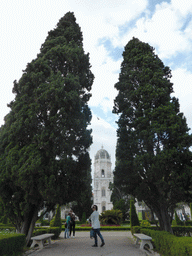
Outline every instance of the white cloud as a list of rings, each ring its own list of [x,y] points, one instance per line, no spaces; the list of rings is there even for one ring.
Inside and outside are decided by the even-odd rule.
[[[192,1],[190,0],[181,1],[179,0],[172,0],[171,2],[171,6],[184,17],[188,14],[192,12]]]
[[[157,53],[161,59],[171,62],[173,57],[180,53],[188,54],[191,50],[192,30],[192,22],[190,17],[192,10],[192,0],[173,0],[169,3],[162,3],[158,5],[152,4],[155,11],[151,14],[151,9],[147,9],[149,0],[59,0],[55,1],[51,0],[32,1],[28,0],[24,1],[16,0],[14,1],[3,1],[1,4],[1,31],[2,39],[0,43],[1,67],[0,71],[1,83],[1,104],[0,123],[3,124],[3,118],[8,111],[6,104],[10,102],[15,96],[11,93],[14,80],[20,78],[27,63],[34,59],[39,51],[41,45],[45,40],[48,31],[54,28],[61,17],[69,11],[74,12],[77,21],[83,33],[83,41],[85,53],[90,52],[90,61],[95,78],[92,90],[92,97],[88,105],[102,107],[105,114],[113,108],[113,101],[117,93],[113,85],[118,81],[121,60],[116,61],[109,56],[109,52],[103,46],[98,44],[98,40],[104,38],[109,39],[112,43],[113,47],[124,47],[128,42],[134,36],[156,48]],[[93,144],[90,151],[92,159],[102,144],[111,155],[114,169],[115,155],[116,133],[106,114],[106,121],[93,115],[92,123],[93,133]],[[181,68],[172,71],[175,93],[181,105],[181,110],[187,118],[189,126],[192,127],[191,108],[190,98],[192,98],[191,87],[192,75],[187,69]],[[128,33],[120,34],[120,27],[124,26],[135,19],[134,29],[127,27]]]
[[[93,113],[92,114],[92,121],[90,127],[93,131],[92,135],[93,137],[93,143],[91,146],[90,155],[93,162],[93,160],[95,155],[99,149],[101,149],[102,146],[107,150],[111,157],[112,165],[113,170],[115,166],[115,158],[116,140],[117,140],[116,133],[116,129],[103,119],[97,116]]]
[[[150,19],[147,15],[137,20],[136,25],[132,30],[128,32],[128,34],[124,36],[123,41],[124,46],[133,36],[138,38],[143,41],[148,43],[158,49],[156,49],[160,58],[169,58],[176,55],[178,52],[182,52],[187,51],[191,49],[190,42],[188,41],[186,33],[181,30],[182,27],[185,21],[178,13],[178,9],[170,4],[166,3],[163,3],[156,6],[155,12]]]
[[[177,98],[179,99],[180,107],[180,111],[184,113],[185,118],[186,116],[188,126],[191,128],[192,128],[192,117],[191,113],[192,109],[192,73],[183,68],[177,68],[177,69],[172,71],[172,74],[173,76],[171,80],[174,84],[175,85],[173,87],[174,91],[173,95]]]

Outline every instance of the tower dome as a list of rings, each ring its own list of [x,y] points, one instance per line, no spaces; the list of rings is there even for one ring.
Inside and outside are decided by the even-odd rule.
[[[104,149],[103,150],[103,146],[102,149],[101,149],[97,152],[95,156],[95,160],[102,159],[110,159],[109,153]]]

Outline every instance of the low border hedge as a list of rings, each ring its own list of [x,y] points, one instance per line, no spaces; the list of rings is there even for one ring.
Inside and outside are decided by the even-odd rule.
[[[61,232],[61,228],[57,227],[36,227],[33,232],[33,235],[31,236],[35,236],[48,233],[54,233],[54,237],[53,235],[52,239],[57,239],[59,236]]]
[[[140,231],[140,232],[150,236],[152,237],[152,241],[156,250],[160,253],[165,256],[191,256],[192,254],[192,237],[178,237],[169,233],[170,232],[162,231],[157,231],[150,229],[141,228]]]
[[[0,256],[14,256],[21,255],[22,252],[25,245],[25,235],[21,234],[2,234],[4,235],[0,235]]]
[[[129,230],[130,232],[130,227],[116,226],[101,226],[100,229],[102,231],[127,231]],[[87,226],[83,227],[77,226],[75,228],[76,231],[89,231],[91,228],[91,226],[85,227]],[[65,228],[66,227],[62,226],[62,230],[65,230]]]

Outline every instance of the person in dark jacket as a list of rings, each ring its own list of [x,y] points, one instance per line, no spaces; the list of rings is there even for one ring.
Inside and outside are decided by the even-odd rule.
[[[71,219],[70,224],[70,237],[72,237],[71,234],[73,231],[73,238],[75,238],[75,215],[73,211],[71,209],[70,214]]]

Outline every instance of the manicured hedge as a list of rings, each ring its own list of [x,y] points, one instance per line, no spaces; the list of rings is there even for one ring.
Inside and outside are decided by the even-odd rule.
[[[21,234],[3,234],[5,235],[0,235],[0,256],[14,256],[21,255],[21,254],[23,250],[24,245],[25,247],[25,235]]]
[[[5,230],[14,231],[15,233],[16,228],[11,224],[4,224],[0,223],[0,230]]]
[[[33,232],[33,235],[31,236],[35,236],[48,233],[52,233],[56,234],[51,238],[53,239],[57,239],[59,236],[61,232],[61,229],[58,227],[38,227],[38,228],[36,227]]]
[[[172,228],[174,235],[179,236],[183,236],[181,237],[186,236],[191,237],[192,235],[192,227],[190,226],[172,226]]]
[[[100,230],[105,231],[127,231],[129,230],[130,232],[130,227],[116,226],[101,226]],[[91,226],[87,227],[86,226],[84,227],[76,226],[75,229],[77,231],[89,231],[91,228]],[[62,228],[63,231],[65,229],[63,225]]]
[[[142,228],[144,229],[140,229],[140,232],[150,236],[152,237],[152,241],[154,245],[155,250],[159,251],[157,252],[165,256],[191,256],[192,254],[192,237],[176,237],[176,236],[169,233],[170,232],[162,231],[156,231],[149,229],[148,229]]]

